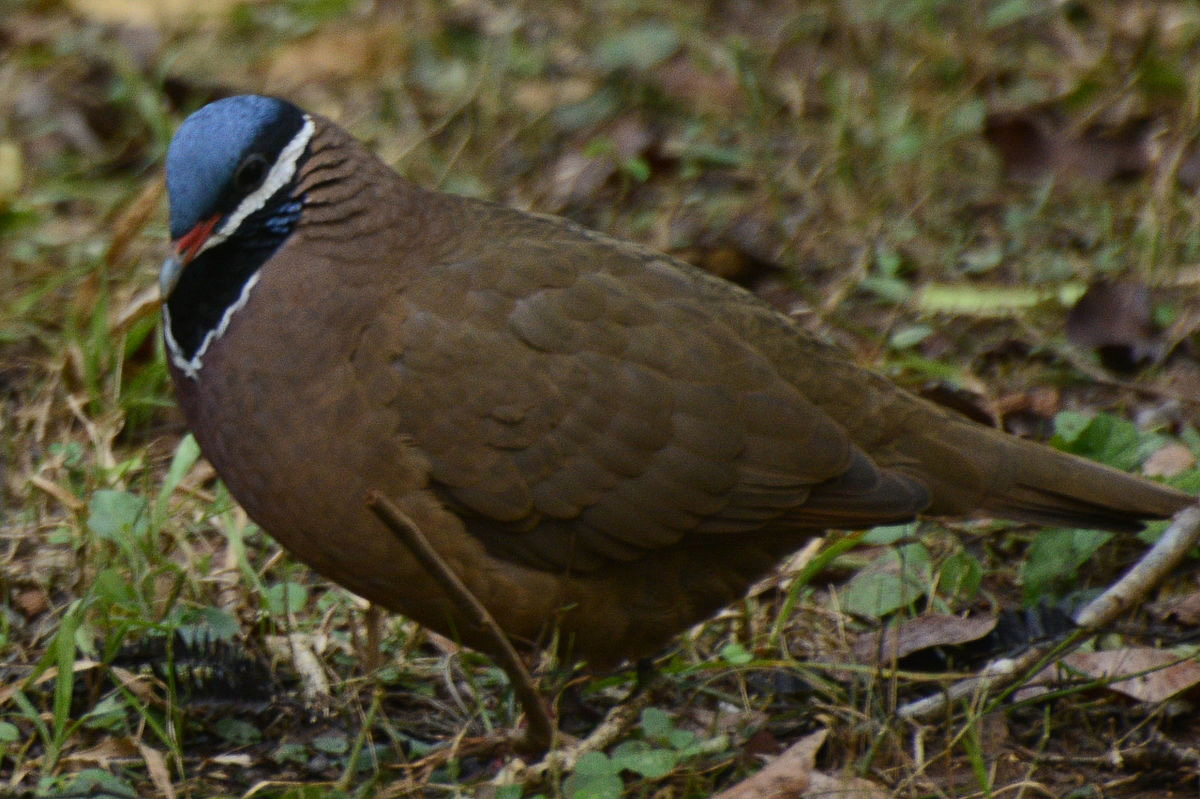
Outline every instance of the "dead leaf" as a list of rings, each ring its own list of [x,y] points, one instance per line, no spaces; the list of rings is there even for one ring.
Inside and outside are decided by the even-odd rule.
[[[177,795],[171,780],[169,771],[162,753],[139,741],[137,747],[146,765],[150,778],[158,792],[165,799],[176,799]]]
[[[931,613],[907,620],[879,631],[861,634],[852,646],[856,662],[873,665],[892,663],[915,652],[938,646],[951,646],[981,639],[996,626],[997,620],[995,616],[975,616],[966,618],[952,615]]]
[[[701,113],[727,116],[741,112],[743,94],[735,76],[725,71],[716,69],[702,69],[696,62],[694,56],[682,52],[656,68],[654,72],[660,87],[665,95],[686,104]]]
[[[18,680],[0,688],[0,707],[8,702],[15,693],[27,690],[30,686],[26,681]],[[82,659],[74,662],[72,669],[73,673],[77,674],[97,668],[102,664],[96,661]],[[33,681],[32,685],[42,685],[57,678],[59,672],[57,667],[50,667]]]
[[[150,2],[143,0],[70,0],[69,5],[78,13],[104,23],[148,27],[173,26],[206,18],[211,19],[225,18],[234,7],[241,4],[244,0],[207,0],[199,3],[194,0],[157,0]]]
[[[814,799],[835,796],[841,799],[887,799],[890,795],[878,786],[864,779],[850,776],[828,775],[815,770],[815,757],[828,735],[828,729],[822,729],[801,739],[778,756],[770,760],[763,769],[739,783],[715,795],[714,799]]]
[[[1200,591],[1196,591],[1179,598],[1173,599],[1155,606],[1153,610],[1157,617],[1164,620],[1173,619],[1179,624],[1190,627],[1200,624]]]
[[[737,784],[716,795],[713,799],[785,799],[803,796],[811,785],[816,755],[828,734],[828,729],[821,729],[801,739],[775,758],[769,761],[763,769]]]
[[[1140,177],[1156,166],[1159,150],[1157,143],[1160,126],[1157,120],[1149,117],[1137,117],[1114,123],[1096,123],[1079,130],[1050,103],[1012,112],[990,113],[985,120],[984,137],[1000,156],[1005,173],[1009,179],[1021,182],[1035,182],[1051,176],[1100,183]]]
[[[388,23],[373,17],[370,26],[321,28],[307,36],[284,45],[270,56],[266,85],[276,90],[296,90],[305,86],[333,80],[348,79],[363,75],[396,74],[404,71],[405,49],[399,45],[409,40],[397,27],[398,23]]]
[[[40,588],[29,588],[17,592],[14,598],[14,604],[16,608],[26,619],[30,619],[42,613],[50,607],[50,598],[46,591]]]
[[[580,142],[561,156],[554,165],[551,174],[550,203],[556,209],[593,200],[596,194],[618,171],[622,165],[645,154],[657,140],[656,134],[640,116],[630,114],[622,117],[604,128],[589,135],[588,140],[604,142],[609,146],[608,151],[594,154],[586,152],[584,143]]]
[[[1162,347],[1153,321],[1149,289],[1142,281],[1129,278],[1114,281],[1100,280],[1092,283],[1071,309],[1066,320],[1066,336],[1075,345],[1096,351],[1107,368],[1119,372],[1133,371],[1147,363],[1157,361],[1162,354]]]
[[[110,267],[116,264],[134,239],[143,229],[159,208],[159,204],[166,184],[161,176],[157,175],[144,184],[137,196],[126,206],[122,209],[116,219],[111,223],[112,236],[108,250],[105,255],[105,263]]]
[[[1200,683],[1200,664],[1190,658],[1182,659],[1178,653],[1147,647],[1096,652],[1075,652],[1064,658],[1064,664],[1093,678],[1104,679],[1126,675],[1137,675],[1108,684],[1108,688],[1142,702],[1151,703],[1161,702]]]
[[[112,736],[104,739],[93,747],[74,751],[63,757],[63,762],[79,766],[97,766],[107,769],[114,760],[124,760],[137,756],[137,746],[126,736]]]
[[[887,799],[892,795],[875,784],[865,779],[846,775],[840,775],[830,776],[820,772],[814,772],[808,789],[801,796],[811,799],[827,799],[832,796],[841,799]]]
[[[19,194],[23,181],[23,154],[17,142],[7,139],[0,139],[0,206],[7,204]]]
[[[1188,447],[1178,442],[1169,442],[1150,456],[1143,465],[1143,471],[1147,476],[1158,477],[1173,477],[1183,473],[1196,465],[1196,457]]]
[[[157,284],[152,284],[139,291],[114,313],[110,321],[110,329],[112,333],[117,334],[125,332],[136,322],[156,312],[162,304],[160,290]]]

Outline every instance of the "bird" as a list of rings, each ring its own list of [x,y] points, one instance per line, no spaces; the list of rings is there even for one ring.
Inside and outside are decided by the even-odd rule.
[[[165,350],[179,405],[203,453],[250,518],[314,571],[366,599],[486,653],[494,647],[365,504],[364,497],[376,490],[405,513],[518,649],[548,648],[597,670],[656,654],[681,632],[739,599],[780,561],[829,529],[854,530],[924,518],[993,517],[1034,524],[1132,531],[1190,505],[1193,498],[1170,487],[992,429],[906,391],[737,285],[654,250],[558,218],[431,190],[404,179],[333,121],[279,98],[244,94],[211,102],[184,119],[169,145],[165,162],[172,247],[160,273]]]

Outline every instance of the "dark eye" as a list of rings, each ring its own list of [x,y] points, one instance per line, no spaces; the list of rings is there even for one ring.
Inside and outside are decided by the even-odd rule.
[[[239,166],[234,177],[235,188],[242,192],[250,192],[257,188],[265,178],[268,170],[265,158],[258,154],[251,154],[245,158]]]

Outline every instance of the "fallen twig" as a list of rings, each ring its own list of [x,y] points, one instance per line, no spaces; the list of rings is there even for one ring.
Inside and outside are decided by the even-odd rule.
[[[1107,627],[1131,607],[1141,602],[1200,541],[1200,507],[1191,506],[1178,513],[1158,541],[1129,572],[1079,612],[1074,619],[1078,628],[1063,641],[1050,646],[1034,648],[1015,658],[1006,658],[989,663],[978,675],[954,684],[943,693],[907,704],[897,711],[901,718],[924,718],[945,710],[947,706],[965,697],[1008,687],[1032,674],[1036,674],[1051,657],[1061,657],[1097,631]]]

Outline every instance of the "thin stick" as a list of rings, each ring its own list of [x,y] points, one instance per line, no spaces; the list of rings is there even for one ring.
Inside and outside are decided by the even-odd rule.
[[[540,762],[529,766],[519,759],[510,760],[491,781],[492,785],[522,784],[528,788],[542,783],[548,776],[572,771],[584,754],[605,749],[616,741],[637,721],[642,710],[651,703],[653,692],[647,688],[609,711],[604,720],[585,738],[548,753]]]
[[[965,697],[1003,688],[1025,677],[1045,660],[1051,651],[1056,658],[1063,656],[1097,631],[1109,626],[1129,608],[1146,598],[1150,593],[1200,541],[1200,507],[1191,506],[1178,513],[1155,545],[1117,582],[1077,613],[1075,620],[1078,627],[1063,641],[1047,647],[1034,648],[1015,658],[1006,658],[991,662],[976,676],[952,685],[943,693],[907,704],[898,710],[898,715],[905,718],[925,718],[942,711],[950,704]]]
[[[509,640],[487,610],[437,552],[415,523],[404,512],[377,490],[370,490],[367,497],[367,506],[435,578],[470,624],[485,633],[491,640],[490,653],[509,677],[527,718],[527,730],[524,736],[513,742],[514,748],[527,753],[541,754],[548,750],[555,739],[555,727],[527,669]]]

